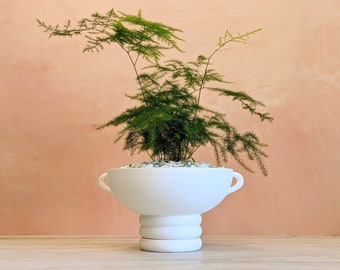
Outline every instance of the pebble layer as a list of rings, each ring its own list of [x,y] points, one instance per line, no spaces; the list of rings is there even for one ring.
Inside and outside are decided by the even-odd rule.
[[[150,162],[145,162],[132,164],[121,166],[121,168],[196,168],[194,167],[201,168],[215,168],[217,167],[209,163],[203,162],[185,161],[181,161],[177,162],[173,161],[168,162],[162,161],[156,161],[158,160]]]

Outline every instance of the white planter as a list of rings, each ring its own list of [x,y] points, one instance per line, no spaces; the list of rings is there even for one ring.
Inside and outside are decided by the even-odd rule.
[[[201,214],[212,209],[216,206],[228,195],[236,191],[242,187],[244,183],[243,176],[229,168],[121,168],[119,169],[111,169],[99,177],[99,185],[105,190],[111,193],[124,205],[130,209],[140,214],[140,233],[141,237],[140,244],[141,249],[149,251],[164,252],[181,252],[194,251],[201,248],[202,242],[200,238],[202,232],[201,225]],[[236,183],[232,184],[233,177],[236,179]],[[108,179],[108,184],[104,181]]]

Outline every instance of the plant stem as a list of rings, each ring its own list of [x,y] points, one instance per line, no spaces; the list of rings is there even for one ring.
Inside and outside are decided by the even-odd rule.
[[[137,80],[140,87],[141,92],[144,100],[147,105],[148,103],[148,102],[145,95],[145,92],[142,85],[139,74],[137,67],[137,65],[139,54],[137,56],[135,62],[133,59],[129,51],[125,49],[125,48],[121,46],[121,47],[127,54],[131,63],[132,63],[133,68],[136,75]]]

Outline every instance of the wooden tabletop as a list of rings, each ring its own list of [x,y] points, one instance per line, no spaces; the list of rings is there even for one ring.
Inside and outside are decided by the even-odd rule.
[[[73,269],[82,270],[113,269],[174,269],[178,270],[185,269],[192,269],[196,270],[205,269],[213,270],[220,269],[243,269],[254,270],[259,269],[263,270],[268,269],[278,270],[283,269],[317,269],[321,270],[334,269],[340,270],[340,237],[252,237],[238,236],[228,237],[224,236],[216,237],[203,237],[203,247],[201,251],[186,253],[156,253],[141,251],[138,247],[138,238],[124,237],[92,236],[79,237],[75,236],[66,237],[54,236],[0,236],[0,270],[25,269],[39,270],[44,269]]]

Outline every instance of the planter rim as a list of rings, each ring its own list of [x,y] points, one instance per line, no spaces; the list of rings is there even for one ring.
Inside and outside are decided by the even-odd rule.
[[[234,170],[230,168],[220,167],[142,167],[138,168],[132,167],[130,168],[112,168],[107,170],[107,171],[126,170],[170,170],[178,169],[189,170],[223,170],[234,171]]]

